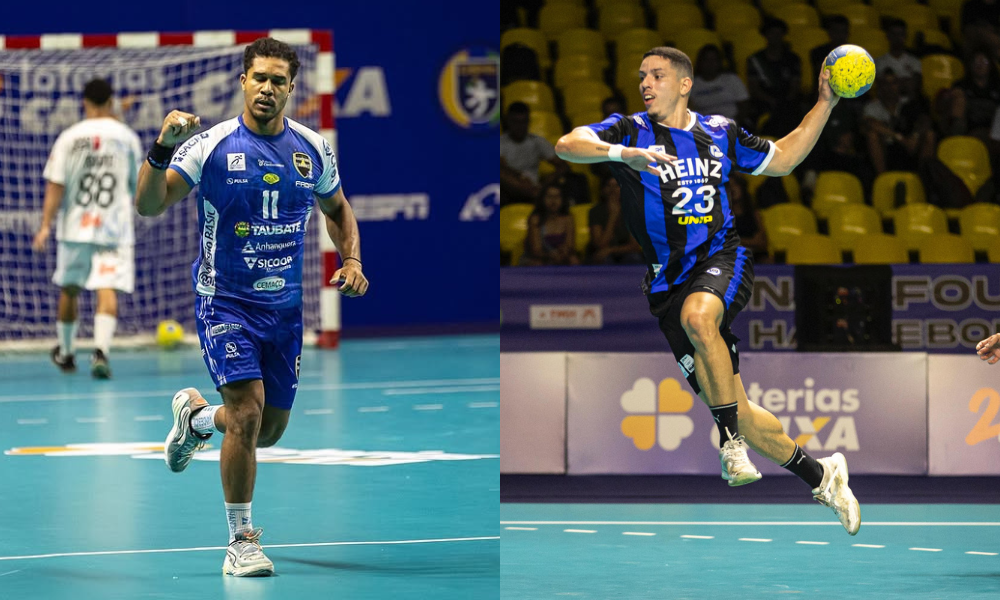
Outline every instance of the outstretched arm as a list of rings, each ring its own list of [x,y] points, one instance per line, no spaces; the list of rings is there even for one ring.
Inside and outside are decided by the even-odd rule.
[[[156,216],[163,213],[168,207],[180,201],[190,192],[191,186],[177,173],[166,168],[175,145],[200,126],[200,119],[194,115],[173,110],[165,119],[160,134],[151,153],[155,154],[159,153],[159,158],[164,159],[161,164],[162,168],[152,166],[148,160],[143,162],[139,172],[136,193],[136,211],[143,216]]]
[[[820,72],[819,83],[819,97],[817,103],[809,112],[798,127],[786,136],[775,143],[775,153],[767,167],[761,174],[771,176],[783,176],[788,174],[806,158],[815,145],[833,109],[839,101],[839,97],[835,95],[829,85],[829,72],[824,69]]]
[[[561,137],[556,146],[556,154],[563,160],[576,163],[593,163],[611,161],[623,162],[636,171],[644,171],[659,176],[659,171],[650,165],[654,163],[669,163],[675,161],[677,157],[641,148],[633,148],[610,144],[599,139],[596,133],[585,127],[579,127]]]
[[[334,195],[328,198],[317,197],[321,211],[324,213],[328,235],[335,245],[342,258],[342,267],[333,274],[330,284],[342,280],[339,290],[341,294],[350,297],[362,296],[366,293],[369,283],[362,271],[360,244],[360,238],[356,219],[350,206],[345,197],[342,185]]]

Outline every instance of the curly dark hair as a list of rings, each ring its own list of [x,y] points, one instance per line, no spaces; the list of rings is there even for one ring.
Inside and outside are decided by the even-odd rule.
[[[254,57],[262,57],[277,58],[289,62],[290,77],[290,81],[293,81],[297,73],[300,63],[295,51],[290,45],[272,38],[266,37],[257,39],[245,48],[243,61],[244,73],[248,73],[253,63]]]

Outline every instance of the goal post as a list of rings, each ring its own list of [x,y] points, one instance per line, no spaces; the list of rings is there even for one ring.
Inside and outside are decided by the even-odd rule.
[[[301,29],[263,31],[202,31],[182,33],[52,34],[32,36],[0,36],[0,351],[46,348],[55,343],[58,288],[50,281],[55,265],[55,239],[44,253],[34,253],[30,245],[41,220],[45,184],[41,172],[58,133],[83,118],[82,95],[84,83],[95,77],[105,77],[113,84],[116,114],[136,132],[147,149],[158,136],[165,115],[174,108],[201,116],[202,131],[243,111],[243,96],[238,84],[245,45],[266,35],[293,45],[302,63],[284,114],[321,133],[337,151],[333,107],[335,60],[332,31]],[[115,346],[139,346],[151,343],[159,320],[177,319],[189,334],[194,332],[194,298],[190,268],[198,253],[197,205],[189,197],[155,218],[135,217],[136,292],[119,297],[119,323]],[[339,293],[327,281],[340,262],[320,215],[311,222],[307,232],[303,273],[303,316],[306,343],[336,348],[340,331]],[[92,334],[94,294],[81,294],[79,342],[86,347]]]

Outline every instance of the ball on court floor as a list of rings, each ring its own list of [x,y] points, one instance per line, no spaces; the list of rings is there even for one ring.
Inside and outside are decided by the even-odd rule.
[[[184,333],[181,325],[176,320],[165,320],[158,323],[156,334],[156,344],[162,348],[169,349],[175,348],[181,342]]]
[[[856,98],[867,92],[875,81],[876,69],[872,56],[863,48],[855,45],[841,45],[828,54],[825,61],[824,69],[830,72],[830,85],[834,93],[843,98]]]

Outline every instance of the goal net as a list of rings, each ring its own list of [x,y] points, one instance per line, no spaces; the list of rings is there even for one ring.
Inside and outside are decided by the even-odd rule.
[[[95,77],[107,78],[114,89],[117,116],[136,131],[147,149],[157,137],[166,114],[175,108],[201,116],[202,131],[243,111],[243,96],[238,82],[245,44],[217,46],[170,45],[143,47],[102,47],[67,49],[13,49],[0,38],[0,350],[46,347],[55,343],[58,289],[51,281],[56,262],[54,234],[44,253],[32,252],[31,242],[41,220],[45,183],[41,174],[58,133],[83,118],[81,94],[85,83]],[[155,218],[135,217],[136,286],[133,295],[120,294],[116,345],[140,345],[151,342],[158,322],[165,319],[178,320],[189,334],[194,332],[194,297],[190,270],[200,245],[196,203],[189,197]],[[302,64],[284,114],[316,130],[320,130],[316,72],[318,50],[316,44],[293,44]],[[320,329],[319,304],[323,272],[318,235],[325,230],[320,219],[313,218],[307,233],[304,269],[304,323],[306,332]],[[94,293],[81,293],[79,342],[85,347],[92,336]]]

